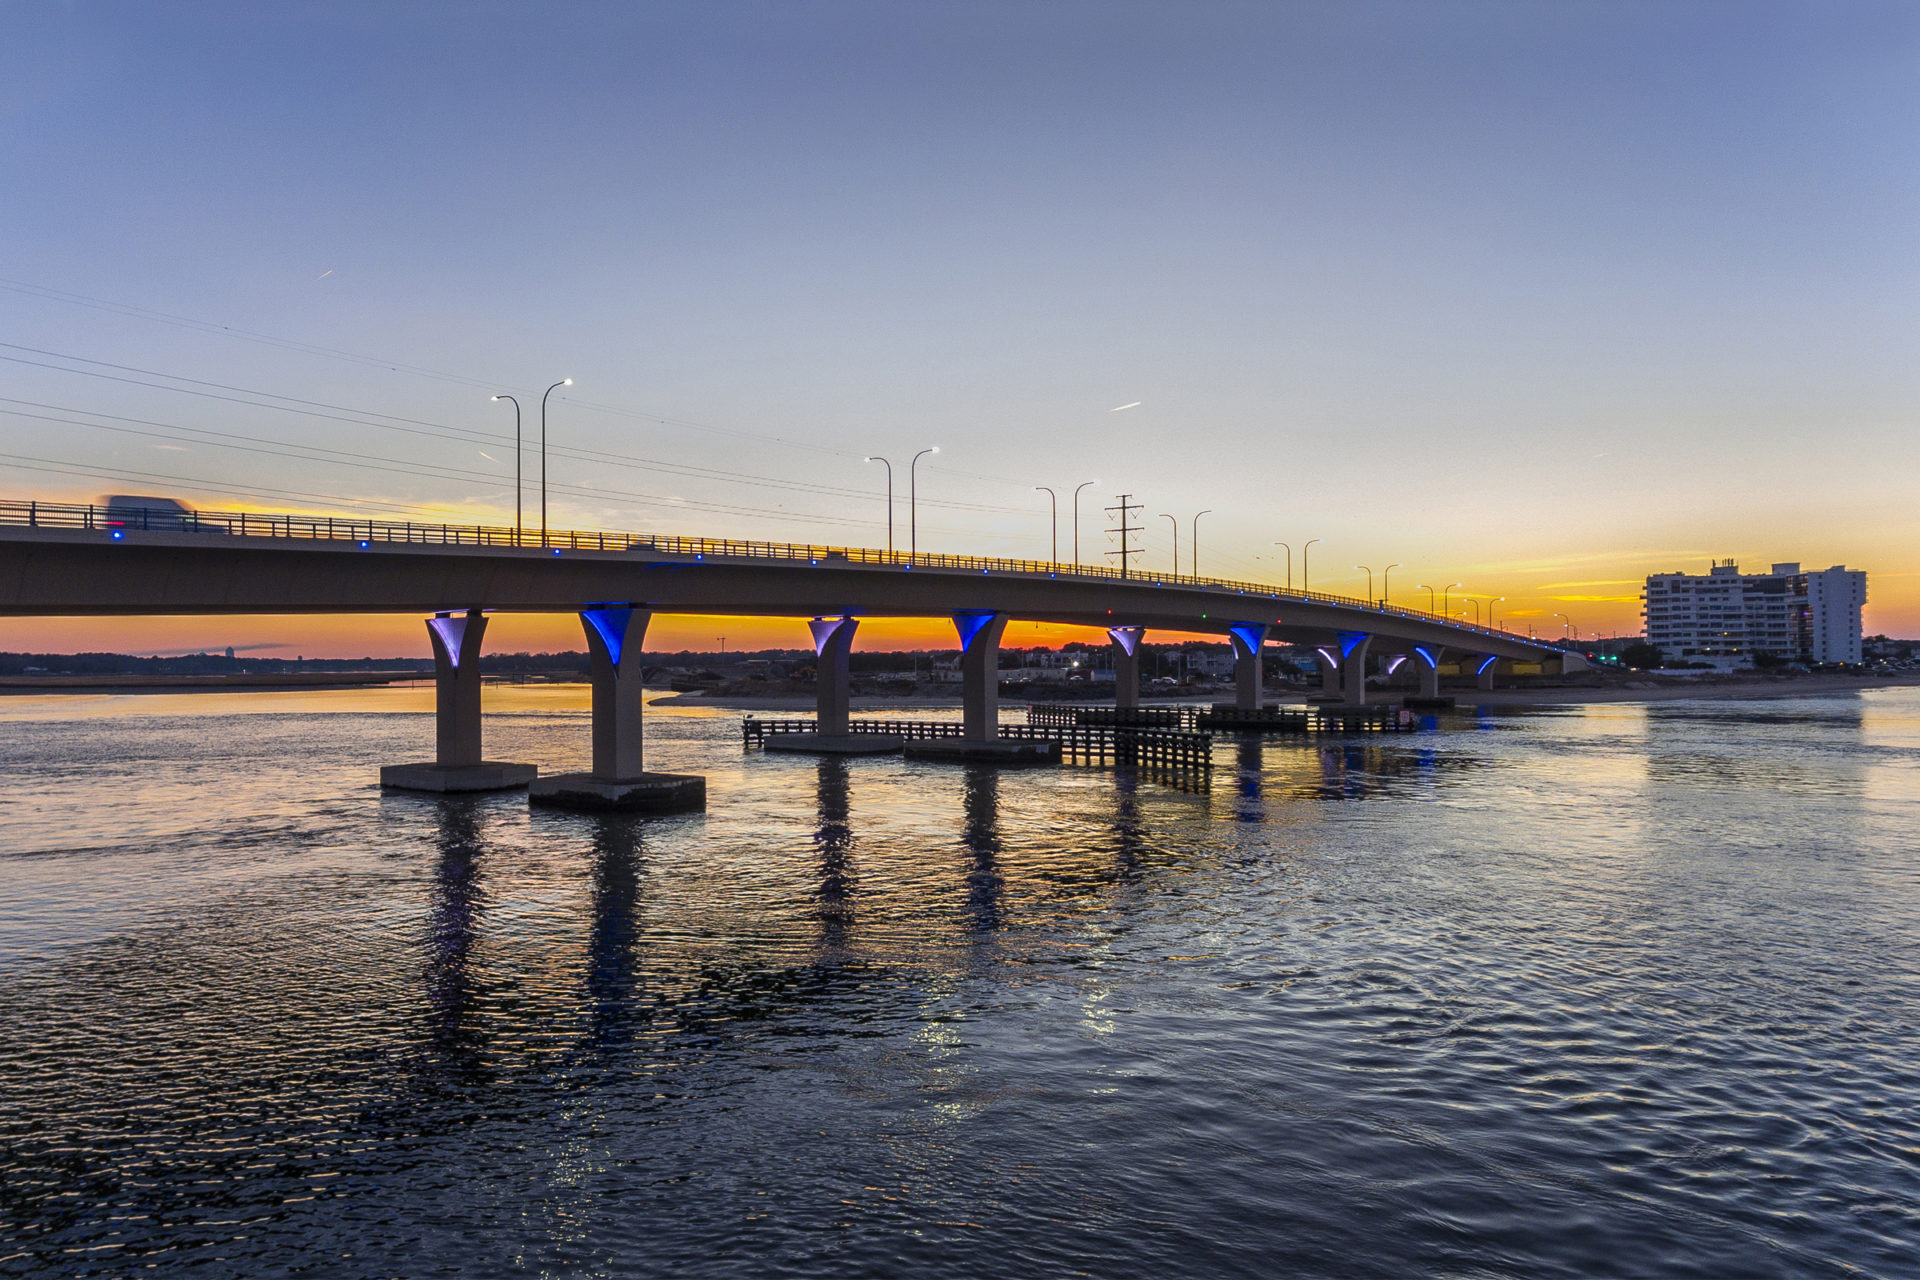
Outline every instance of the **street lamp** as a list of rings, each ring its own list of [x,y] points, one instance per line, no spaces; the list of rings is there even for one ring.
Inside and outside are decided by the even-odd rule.
[[[1367,566],[1356,564],[1352,567],[1366,572],[1368,584],[1367,595],[1368,602],[1371,603],[1373,598],[1372,593],[1372,570]]]
[[[1471,606],[1473,619],[1476,627],[1480,626],[1480,601],[1476,598],[1469,598],[1467,603]]]
[[[1442,612],[1449,614],[1450,604],[1449,596],[1452,589],[1463,585],[1460,581],[1446,586],[1442,591]]]
[[[1036,491],[1044,491],[1048,493],[1050,498],[1050,514],[1051,550],[1050,567],[1057,566],[1057,495],[1054,490],[1046,486],[1034,486]]]
[[[910,560],[917,555],[917,461],[928,454],[936,454],[940,451],[938,447],[930,447],[915,454],[910,464]]]
[[[1404,566],[1397,562],[1388,566],[1383,570],[1380,606],[1384,608],[1388,607],[1390,602],[1390,573],[1392,568]]]
[[[1303,545],[1302,562],[1302,592],[1310,594],[1310,589],[1308,573],[1308,553],[1312,544],[1323,539],[1313,538]]]
[[[1286,589],[1291,593],[1291,549],[1288,543],[1276,541],[1271,544],[1281,546],[1286,553],[1285,561],[1286,565]]]
[[[1570,638],[1577,642],[1578,632],[1571,618],[1564,613],[1556,612],[1554,616],[1562,618],[1565,622],[1570,634]]]
[[[1172,528],[1173,548],[1173,576],[1178,577],[1179,567],[1178,544],[1178,522],[1176,517],[1162,512],[1161,517],[1169,519]]]
[[[890,461],[882,457],[874,456],[863,457],[864,463],[880,462],[886,467],[887,485],[887,554],[890,562],[893,557],[894,552],[893,531],[893,480]]]
[[[1429,613],[1435,612],[1435,588],[1424,584],[1416,584],[1416,590],[1426,589],[1429,594]]]
[[[553,390],[559,387],[572,385],[573,380],[569,377],[551,385],[542,396],[541,409],[541,544],[544,548],[548,543],[547,492],[546,443],[546,414],[547,398]]]
[[[1206,509],[1199,512],[1193,517],[1192,526],[1192,537],[1190,555],[1194,577],[1199,577],[1197,560],[1198,546],[1197,527],[1200,516],[1211,513],[1212,509]]]
[[[1080,566],[1080,559],[1078,549],[1078,503],[1080,492],[1085,488],[1099,483],[1098,479],[1080,483],[1075,489],[1073,495],[1072,511],[1073,527],[1073,549],[1074,566],[1077,571]]]
[[[521,411],[517,399],[513,395],[497,394],[491,397],[493,401],[507,400],[514,405],[516,432],[515,473],[516,483],[516,503],[515,546],[520,545],[523,521],[522,510],[522,488],[521,461],[522,457],[521,438]]]
[[[1490,598],[1487,604],[1487,619],[1486,624],[1489,629],[1494,628],[1494,605],[1505,600],[1505,597],[1498,597],[1494,598]]]

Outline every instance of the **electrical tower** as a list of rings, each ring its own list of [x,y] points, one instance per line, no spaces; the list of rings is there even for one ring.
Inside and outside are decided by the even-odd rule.
[[[1130,501],[1131,494],[1120,494],[1116,505],[1104,509],[1109,516],[1118,520],[1118,527],[1109,529],[1108,534],[1119,534],[1120,544],[1118,550],[1108,551],[1107,555],[1120,557],[1120,577],[1125,580],[1129,575],[1129,556],[1141,553],[1141,549],[1133,545],[1130,540],[1139,536],[1143,530],[1131,520],[1132,513],[1141,509],[1144,504]]]

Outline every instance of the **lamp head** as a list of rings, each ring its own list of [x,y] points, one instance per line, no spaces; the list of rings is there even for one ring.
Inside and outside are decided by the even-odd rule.
[[[930,452],[937,454],[941,451],[938,446],[930,447]]]
[[[564,379],[563,378],[561,385],[565,386],[569,386],[573,385],[573,380],[569,377]]]
[[[495,402],[499,401],[502,397],[496,394],[491,396],[490,399]]]

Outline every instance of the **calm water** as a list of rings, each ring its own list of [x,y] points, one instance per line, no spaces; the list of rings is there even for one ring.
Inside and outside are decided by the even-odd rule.
[[[637,822],[529,813],[523,797],[443,802],[380,794],[377,765],[429,754],[425,691],[0,700],[0,1274],[275,1276],[1916,1276],[1920,1265],[1920,693],[1891,691],[1821,700],[1596,707],[1443,721],[1435,732],[1347,744],[1222,745],[1212,789],[1197,794],[1095,771],[1013,773],[742,754],[734,714],[660,711],[650,722],[651,764],[709,776],[707,815]],[[584,690],[489,690],[491,755],[576,767],[587,752]]]

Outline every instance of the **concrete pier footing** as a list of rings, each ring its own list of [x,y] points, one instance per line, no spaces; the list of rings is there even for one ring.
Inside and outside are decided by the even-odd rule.
[[[529,800],[532,805],[587,811],[618,811],[640,813],[669,813],[702,811],[706,808],[705,778],[698,775],[650,773],[630,778],[603,778],[589,773],[568,773],[536,778],[529,787]]]
[[[942,738],[906,739],[903,749],[907,759],[961,763],[987,763],[1014,766],[1059,764],[1060,760],[1059,742],[1050,740]]]
[[[771,753],[795,753],[844,756],[893,754],[901,751],[905,741],[902,737],[873,734],[780,733],[767,736],[762,742],[762,750]]]
[[[513,762],[481,761],[475,764],[448,766],[430,762],[383,766],[380,772],[380,785],[384,788],[439,793],[465,793],[516,789],[528,786],[538,775],[537,765]]]

